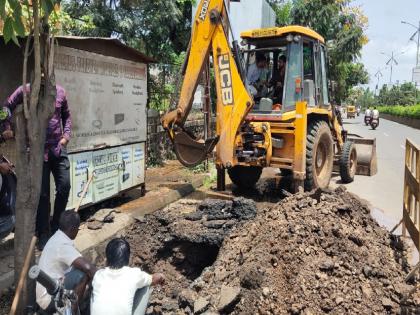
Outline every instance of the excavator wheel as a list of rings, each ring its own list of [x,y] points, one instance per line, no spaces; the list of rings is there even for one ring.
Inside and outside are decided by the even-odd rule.
[[[314,121],[308,125],[306,151],[306,169],[305,190],[311,190],[317,188],[327,188],[329,184],[332,174],[334,157],[333,146],[333,140],[330,128],[325,121]]]
[[[248,189],[254,187],[258,181],[261,175],[262,171],[262,167],[252,166],[244,166],[238,165],[228,169],[228,173],[230,178],[235,185],[241,188],[246,188]]]
[[[354,143],[350,141],[346,141],[343,146],[343,148],[339,163],[340,175],[343,183],[349,183],[353,182],[356,173],[357,167],[357,152]]]

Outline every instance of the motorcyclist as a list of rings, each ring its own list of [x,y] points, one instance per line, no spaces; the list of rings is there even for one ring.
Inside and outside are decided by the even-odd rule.
[[[372,111],[370,107],[368,107],[365,112],[365,116],[367,117],[371,117],[372,115]]]
[[[379,119],[379,112],[376,107],[377,106],[375,106],[372,112],[371,117],[374,119]]]

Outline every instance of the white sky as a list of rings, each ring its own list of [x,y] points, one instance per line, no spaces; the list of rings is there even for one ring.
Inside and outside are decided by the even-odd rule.
[[[363,48],[362,55],[362,61],[369,72],[370,76],[370,82],[369,86],[374,90],[377,80],[374,74],[381,68],[383,76],[379,82],[379,87],[390,81],[390,68],[385,65],[390,58],[380,53],[384,52],[390,55],[393,50],[396,54],[403,52],[405,53],[395,58],[399,64],[393,68],[392,80],[395,84],[397,80],[401,83],[412,80],[412,69],[415,65],[416,61],[416,51],[417,47],[416,42],[408,40],[416,30],[414,27],[401,23],[402,20],[418,25],[420,18],[420,0],[355,0],[352,4],[361,6],[365,14],[369,19],[369,26],[366,32],[370,42]]]

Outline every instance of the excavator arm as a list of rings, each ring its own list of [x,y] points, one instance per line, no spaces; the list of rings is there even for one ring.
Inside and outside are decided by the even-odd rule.
[[[223,19],[227,18],[227,10],[224,0],[201,0],[193,24],[190,45],[186,58],[186,66],[179,101],[176,109],[163,116],[162,125],[168,132],[170,138],[174,144],[175,152],[179,160],[186,166],[193,166],[202,162],[214,148],[217,143],[217,166],[229,168],[237,163],[234,152],[235,139],[241,125],[254,103],[246,88],[242,79],[229,44],[228,37],[222,23]],[[200,75],[208,62],[210,54],[212,54],[215,74],[217,98],[216,115],[216,137],[205,140],[197,140],[185,131],[183,127],[191,108],[195,91],[197,87]]]

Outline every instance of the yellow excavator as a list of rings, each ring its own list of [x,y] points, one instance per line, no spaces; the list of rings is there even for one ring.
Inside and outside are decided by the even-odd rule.
[[[201,0],[193,23],[191,38],[183,70],[184,77],[177,108],[162,116],[162,123],[174,145],[175,153],[182,164],[190,167],[199,164],[211,154],[216,146],[216,165],[218,172],[218,190],[224,190],[225,169],[234,184],[246,188],[252,187],[259,179],[264,167],[280,168],[282,175],[293,176],[295,187],[303,187],[307,190],[315,188],[326,188],[329,184],[334,169],[339,172],[343,183],[352,182],[355,174],[372,175],[376,174],[376,145],[374,139],[364,139],[347,133],[343,128],[340,113],[330,102],[329,85],[327,78],[327,51],[323,37],[311,29],[300,26],[279,27],[251,30],[241,33],[242,48],[234,38],[230,47],[228,30],[233,34],[226,0]],[[191,108],[194,95],[201,74],[211,59],[213,63],[217,93],[215,138],[199,139],[183,128]]]

